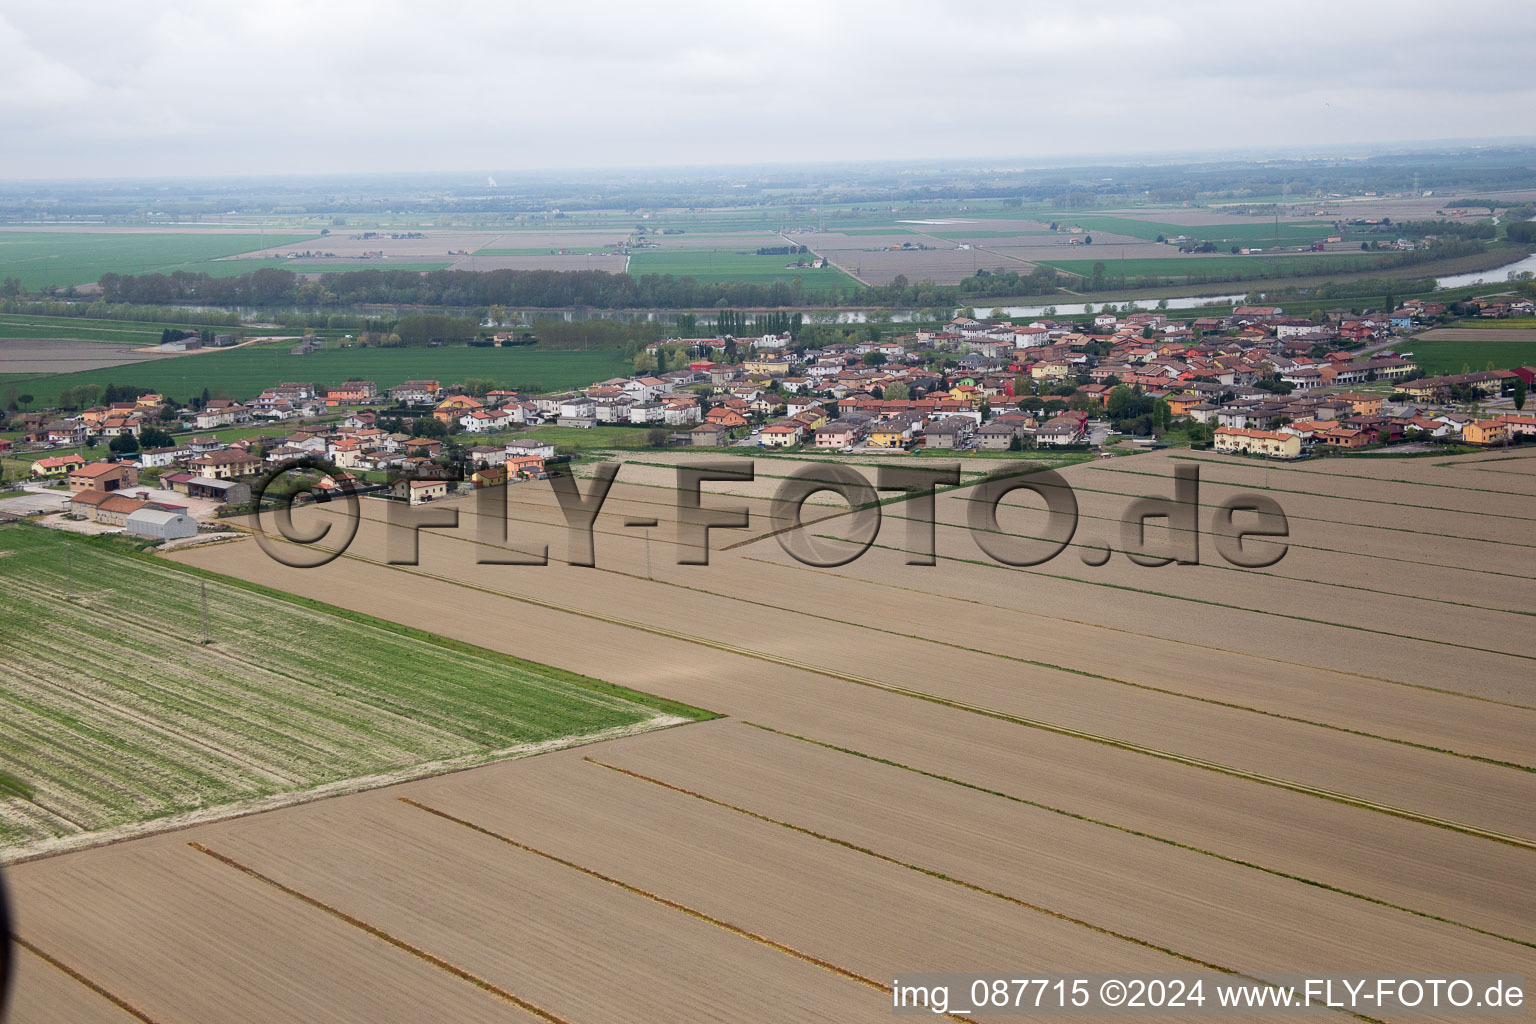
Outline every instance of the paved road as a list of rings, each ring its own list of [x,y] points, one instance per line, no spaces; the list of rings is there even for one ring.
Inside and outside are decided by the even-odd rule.
[[[29,492],[23,495],[0,500],[0,511],[19,516],[33,515],[40,513],[61,511],[67,503],[70,495],[64,492]]]

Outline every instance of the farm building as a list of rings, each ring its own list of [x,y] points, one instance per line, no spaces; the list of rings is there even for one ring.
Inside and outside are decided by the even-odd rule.
[[[242,482],[216,479],[209,477],[192,477],[186,481],[186,493],[191,497],[213,499],[229,504],[241,504],[251,499],[250,485]]]
[[[184,513],[159,510],[154,508],[141,508],[128,515],[125,521],[126,532],[130,535],[161,540],[169,540],[195,536],[198,531],[198,524],[192,517]]]

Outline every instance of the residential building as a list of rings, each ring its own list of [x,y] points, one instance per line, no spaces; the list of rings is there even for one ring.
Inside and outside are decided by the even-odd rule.
[[[1214,433],[1214,445],[1217,451],[1263,455],[1269,457],[1292,459],[1301,455],[1302,442],[1301,437],[1295,433],[1220,427]]]

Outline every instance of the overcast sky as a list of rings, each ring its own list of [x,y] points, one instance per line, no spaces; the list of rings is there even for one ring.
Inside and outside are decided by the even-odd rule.
[[[1392,1],[1341,0],[1037,3],[1027,0],[777,0],[773,3],[483,0],[8,0],[0,9],[0,178],[512,169],[921,158],[954,155],[1040,160],[1199,148],[1329,144],[1536,134],[1536,23],[1530,0]]]

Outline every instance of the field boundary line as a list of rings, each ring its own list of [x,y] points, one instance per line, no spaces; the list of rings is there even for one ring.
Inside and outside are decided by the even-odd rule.
[[[1209,651],[1267,662],[1272,664],[1345,676],[1370,682],[1404,687],[1454,698],[1471,700],[1524,711],[1536,711],[1536,706],[1524,705],[1427,685],[1365,674],[1342,669],[1289,661],[1271,656],[1249,652],[1232,651],[1224,648],[1161,636],[1090,621],[1040,613],[1027,608],[1010,608],[956,595],[942,595],[882,581],[836,572],[830,569],[814,569],[744,554],[743,559],[790,570],[815,571],[882,588],[942,597],[947,600],[979,605],[1007,612],[1042,619],[1048,622],[1060,622]]]
[[[875,679],[855,675],[672,630],[515,594],[405,566],[393,565],[349,553],[343,556],[368,564],[579,617],[631,629],[854,684],[1072,738],[1079,739],[1344,804],[1536,851],[1536,841],[1389,805],[1191,756],[1028,718]]]
[[[1052,615],[1044,615],[1026,608],[1006,609],[1001,606],[988,604],[970,599],[947,595],[934,594],[928,591],[912,591],[931,596],[943,597],[948,600],[958,600],[967,603],[979,603],[986,607],[996,608],[1014,613],[1025,614],[1050,621],[1067,622],[1095,629],[1102,629],[1134,636],[1144,637],[1168,643],[1198,647],[1202,649],[1214,650],[1224,654],[1232,654],[1286,666],[1313,669],[1373,682],[1404,687],[1450,697],[1465,699],[1528,711],[1536,710],[1535,707],[1427,685],[1365,674],[1331,667],[1311,665],[1283,660],[1270,656],[1251,653],[1233,652],[1226,649],[1197,644],[1187,640],[1179,640],[1125,629],[1101,623],[1091,622]],[[829,569],[813,569],[806,568],[802,571],[813,571],[875,586],[901,590],[913,590],[913,588],[904,588],[897,585],[836,572]],[[647,582],[659,583],[664,585],[678,587],[713,596],[750,603],[749,599],[723,594],[662,579],[646,578]],[[1300,583],[1316,583],[1322,585],[1335,585],[1351,589],[1365,590],[1374,593],[1390,594],[1383,591],[1374,591],[1345,584],[1330,584],[1325,582],[1253,571],[1253,575],[1271,577],[1285,581]],[[744,554],[738,557],[761,564],[785,568],[798,568],[795,566],[788,566],[770,559]],[[440,534],[440,539],[478,545],[486,545],[477,538],[457,537],[450,533]],[[598,529],[594,531],[600,535],[630,540],[634,539],[632,535],[618,531]],[[509,544],[505,545],[488,545],[523,554],[531,554],[532,550]],[[1497,611],[1509,611],[1473,605],[1467,605],[1457,602],[1439,602],[1482,610]],[[618,570],[605,568],[604,571],[637,579],[642,578],[633,573],[628,573]],[[549,525],[536,520],[516,518],[510,521],[539,525]],[[837,516],[830,516],[825,519],[820,519],[810,523],[802,524],[802,527],[816,526]],[[1495,573],[1485,570],[1462,570],[1493,575],[1506,575],[1515,576],[1516,574]],[[534,503],[520,501],[516,503],[536,509],[541,507]],[[1392,596],[1412,600],[1416,595],[1389,594]],[[1430,747],[1424,748],[1450,754],[1456,754],[1456,752]],[[459,509],[461,513],[474,517],[476,513],[472,510]],[[370,522],[383,523],[385,521],[366,516],[362,517]],[[1001,534],[1011,536],[1028,536],[1023,534],[1014,534],[1003,531],[997,531]],[[1085,675],[1077,670],[1063,667],[1063,671]],[[550,561],[566,561],[550,553]],[[1076,582],[1084,582],[1075,577],[1064,577],[1064,579]],[[1387,737],[1374,737],[1393,742],[1400,742]],[[503,591],[493,591],[509,597],[513,596]],[[1527,767],[1511,763],[1512,767],[1523,769]],[[1479,759],[1478,755],[1456,755]],[[1330,551],[1334,549],[1312,548],[1312,550]],[[764,538],[760,537],[743,543],[751,543]],[[1536,579],[1536,577],[1517,576],[1522,579]],[[895,518],[905,521],[906,517],[896,515]],[[941,523],[937,525],[954,526],[957,524]],[[1438,566],[1442,568],[1457,569],[1453,566]],[[188,568],[196,568],[186,566],[182,563],[176,563]],[[793,612],[795,609],[780,609]],[[1490,760],[1490,763],[1505,763]],[[948,558],[953,558],[958,556],[941,556]],[[1372,734],[1362,733],[1360,735],[1370,736]],[[1401,559],[1391,559],[1395,561],[1406,561]],[[847,514],[847,510],[842,510],[842,514]],[[240,529],[249,530],[248,526]],[[1271,614],[1265,611],[1260,614]],[[1519,613],[1523,614],[1536,614],[1536,613]],[[731,547],[742,546],[737,544]]]
[[[742,720],[743,725],[775,735],[902,770],[948,784],[1158,843],[1356,899],[1522,946],[1536,949],[1536,942],[1519,939],[1424,911],[1417,910],[1331,884],[1231,856],[1166,837],[959,779],[876,755],[789,732],[758,723]]]
[[[1507,769],[1536,773],[1536,767],[1479,754],[1465,752],[1424,742],[1374,733],[1348,726],[1310,719],[1227,700],[1184,693],[1177,690],[1029,658],[981,649],[915,633],[900,632],[865,623],[835,618],[746,597],[672,581],[640,576],[634,573],[605,567],[601,571],[635,580],[641,580],[738,603],[772,609],[794,615],[812,617],[850,627],[859,628],[965,652],[1097,680],[1174,698],[1277,719],[1297,724],[1388,743]],[[1468,699],[1524,710],[1536,710],[1515,704],[1429,687],[1349,673],[1338,673],[1372,681],[1404,686],[1443,696]],[[751,556],[739,556],[746,560],[768,565],[781,565],[776,562]],[[476,544],[480,541],[446,535],[443,539]],[[488,545],[527,554],[523,549],[507,545]],[[1313,582],[1292,577],[1278,577],[1298,582]],[[1042,616],[1050,620],[1067,621],[1055,616]],[[861,579],[839,574],[841,579]],[[982,605],[986,607],[1007,610],[994,605]],[[924,591],[927,596],[945,597]],[[1165,640],[1169,643],[1186,643],[1183,641]],[[874,585],[875,581],[860,580]],[[1089,627],[1099,624],[1082,623]],[[552,561],[564,561],[551,556]]]
[[[190,842],[190,847],[287,895],[322,911],[363,932],[511,1004],[551,1024],[571,1024],[563,1018],[429,952],[299,890],[284,884],[226,855],[217,852],[197,842]]]
[[[544,851],[483,826],[474,823],[408,797],[400,797],[400,802],[528,853],[533,854],[731,933],[827,971],[840,977],[851,980],[889,995],[893,992],[889,986],[832,962],[787,945],[669,898],[633,885],[578,863]],[[949,1019],[967,1021],[972,1018],[951,1014],[945,1014]]]
[[[1145,948],[1212,971],[1266,984],[1263,980],[1240,971],[1125,933],[962,879],[823,833],[732,804],[637,772],[612,765],[584,756],[582,760],[608,770],[757,820],[909,870],[981,895],[987,896],[1102,935]],[[1384,1024],[1375,1018],[1346,1012],[1347,1016],[1374,1024]]]
[[[39,958],[75,981],[145,1024],[157,1024],[156,1020],[77,970],[53,956],[20,935],[13,933],[9,938],[23,949]],[[4,940],[5,936],[0,936],[0,941]]]
[[[1218,608],[1239,612],[1376,635],[1399,641],[1408,640],[1483,654],[1536,662],[1536,655],[1488,649],[1452,641],[1395,633],[1366,626],[1332,621],[1297,614],[1238,605],[1204,598],[1142,588],[1114,582],[1094,580],[950,555],[935,554],[938,559],[1013,571],[1063,582],[1145,595],[1150,597]],[[869,547],[905,553],[909,550],[895,545],[872,543]],[[829,535],[815,535],[820,539],[850,544],[849,540]],[[1533,614],[1517,612],[1513,614]]]

